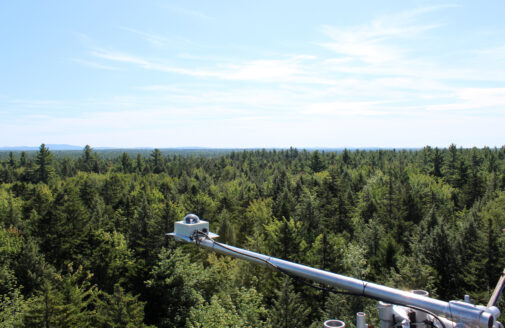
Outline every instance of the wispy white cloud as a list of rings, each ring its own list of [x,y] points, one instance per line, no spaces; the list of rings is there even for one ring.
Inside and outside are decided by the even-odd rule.
[[[7,104],[16,106],[23,109],[42,109],[52,107],[50,108],[65,106],[64,102],[59,100],[37,99],[31,99],[9,98],[5,98],[4,101]]]
[[[289,59],[287,60],[256,60],[239,64],[233,64],[225,67],[224,71],[218,73],[217,76],[225,79],[234,80],[250,80],[259,81],[284,80],[294,76],[300,73],[300,69],[296,59]]]
[[[84,37],[90,60],[75,60],[81,64],[101,69],[141,70],[157,72],[151,85],[130,85],[122,94],[101,99],[82,99],[68,111],[61,110],[58,114],[35,115],[33,110],[25,112],[22,133],[50,136],[54,129],[65,130],[68,135],[79,136],[96,144],[105,139],[110,144],[127,140],[129,146],[153,145],[148,139],[180,143],[163,145],[181,145],[181,134],[189,139],[183,145],[289,146],[334,145],[370,145],[370,133],[382,136],[379,145],[410,146],[456,142],[462,144],[472,139],[453,139],[455,135],[463,136],[472,124],[499,126],[500,109],[505,108],[505,90],[499,82],[505,82],[505,70],[498,65],[490,68],[445,61],[436,56],[424,57],[413,51],[430,45],[416,43],[433,37],[435,29],[443,29],[443,25],[425,20],[421,16],[450,6],[423,8],[379,17],[352,27],[326,26],[322,28],[323,41],[315,45],[309,42],[301,53],[259,55],[252,51],[248,56],[217,52],[200,52],[206,55],[183,54],[177,51],[165,52],[165,37],[128,27],[120,28],[160,48],[156,53],[109,46],[101,47]],[[469,51],[476,58],[488,58],[496,64],[505,48],[500,45],[481,50]],[[69,104],[19,100],[8,105],[20,108],[64,107]],[[206,15],[174,7],[170,11],[208,20]],[[469,120],[477,111],[488,115],[487,119]],[[143,137],[133,137],[129,131],[140,131]],[[190,137],[187,133],[190,129],[195,132]],[[7,131],[13,128],[0,124]],[[430,136],[430,140],[418,136]]]
[[[101,49],[92,51],[92,56],[114,62],[132,64],[144,69],[200,77],[208,77],[217,78],[225,80],[236,80],[268,82],[288,79],[297,75],[301,74],[300,67],[300,61],[313,58],[309,56],[295,56],[287,59],[277,60],[255,60],[238,63],[233,63],[223,64],[213,68],[199,69],[191,68],[191,69],[170,65],[151,59],[119,52],[115,52]]]
[[[179,67],[168,65],[145,58],[128,54],[121,52],[117,52],[105,50],[101,49],[92,51],[92,55],[98,58],[105,59],[109,61],[121,63],[132,64],[144,69],[164,72],[171,73],[175,73],[187,75],[198,76],[207,76],[211,74],[203,71],[179,68]]]
[[[121,26],[120,29],[130,32],[140,37],[144,40],[153,45],[159,47],[164,45],[169,42],[169,39],[163,36],[156,34],[142,31],[128,27]]]
[[[505,61],[505,45],[501,45],[499,46],[483,49],[479,49],[474,51],[473,53],[479,56],[483,57],[487,60],[496,61],[502,62]]]
[[[376,105],[384,103],[381,101],[351,101],[347,102],[343,101],[336,101],[338,102],[322,103],[316,103],[308,105],[306,109],[302,110],[301,113],[310,115],[339,116],[379,116],[391,114],[391,112],[385,111]]]
[[[437,104],[426,107],[428,111],[465,111],[470,110],[480,112],[491,109],[499,109],[505,116],[505,88],[463,88],[454,90],[454,102],[450,103]]]
[[[80,59],[76,58],[76,59],[71,60],[82,65],[94,68],[105,70],[119,70],[119,68],[102,64],[96,62]]]
[[[394,40],[411,38],[424,32],[441,26],[437,24],[416,24],[415,20],[417,16],[440,8],[438,7],[429,7],[380,17],[373,20],[369,23],[352,27],[341,28],[332,26],[323,26],[323,32],[330,37],[332,41],[320,43],[320,45],[344,56],[347,60],[352,59],[371,64],[378,64],[400,59],[405,55],[406,50],[396,45],[392,45],[389,41]]]
[[[200,11],[190,9],[174,5],[175,4],[164,4],[161,6],[175,13],[200,19],[208,20],[212,18],[211,17],[204,13]]]

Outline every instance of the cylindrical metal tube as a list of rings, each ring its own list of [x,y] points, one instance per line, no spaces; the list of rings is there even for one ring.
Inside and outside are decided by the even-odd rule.
[[[418,310],[414,310],[415,314],[415,323],[411,323],[416,325],[416,328],[423,328],[425,327],[424,322],[430,319],[428,314],[424,312]],[[424,290],[412,290],[411,293],[428,297],[430,293]]]
[[[489,301],[487,306],[490,307],[495,306],[498,302],[498,300],[500,296],[505,285],[505,270],[504,270],[497,284]]]
[[[392,305],[381,301],[377,304],[376,308],[378,309],[380,322],[381,323],[380,327],[383,328],[389,328],[392,326],[393,322],[393,312]]]
[[[425,290],[410,290],[412,291],[410,292],[415,294],[429,297],[429,292]]]
[[[356,328],[367,328],[366,319],[366,314],[363,312],[358,312],[356,315],[357,319],[356,324]]]
[[[345,328],[345,324],[343,321],[339,320],[328,320],[324,322],[324,328]]]
[[[272,257],[227,245],[222,245],[211,240],[203,238],[197,241],[193,241],[188,238],[183,238],[176,236],[176,238],[197,243],[201,246],[208,248],[220,253],[270,267],[274,267],[287,272],[296,276],[332,286],[359,295],[395,304],[418,307],[446,317],[452,321],[460,322],[468,326],[478,326],[482,328],[491,328],[494,323],[494,319],[491,314],[474,306],[464,303],[451,301],[447,302],[381,285],[317,269]]]

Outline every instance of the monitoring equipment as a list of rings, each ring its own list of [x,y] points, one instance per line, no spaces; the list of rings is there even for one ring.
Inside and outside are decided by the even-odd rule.
[[[487,306],[470,304],[467,294],[464,301],[451,301],[447,302],[429,297],[428,292],[421,290],[405,291],[326,271],[257,253],[220,243],[214,240],[219,236],[209,231],[209,223],[199,219],[195,214],[189,214],[181,221],[175,222],[175,232],[166,234],[180,241],[191,243],[204,247],[219,253],[269,267],[294,277],[310,280],[342,290],[347,294],[372,298],[379,301],[377,307],[379,314],[381,328],[391,328],[395,327],[410,328],[410,326],[418,328],[432,327],[443,328],[468,328],[472,327],[487,328],[505,328],[497,320],[500,315],[500,310],[496,307],[497,301],[505,283],[503,276],[500,280],[490,301]],[[366,322],[366,314],[362,312],[357,312],[356,328],[368,328],[369,326]],[[324,323],[324,327],[345,327],[345,323],[339,320],[329,320]]]

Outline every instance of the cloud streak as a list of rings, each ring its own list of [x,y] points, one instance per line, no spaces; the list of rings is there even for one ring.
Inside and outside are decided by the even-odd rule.
[[[186,16],[196,18],[198,19],[209,20],[211,19],[211,17],[204,13],[200,11],[194,10],[189,9],[171,4],[163,4],[162,7],[167,9],[171,11],[172,12]]]
[[[236,81],[238,80],[263,82],[282,81],[290,80],[296,82],[296,78],[303,75],[300,66],[300,62],[307,59],[307,57],[299,56],[294,56],[288,59],[266,60],[262,59],[258,60],[253,60],[240,63],[230,63],[221,65],[217,68],[195,69],[183,68],[167,64],[154,60],[120,52],[115,52],[101,49],[90,52],[92,56],[114,62],[134,65],[143,69],[163,72],[168,73],[173,73],[197,77],[205,77]]]
[[[97,144],[106,137],[109,142],[128,140],[128,146],[152,145],[147,138],[133,137],[137,133],[153,140],[169,140],[163,146],[201,145],[242,146],[352,146],[420,146],[430,143],[436,144],[477,140],[476,135],[463,138],[473,123],[495,128],[503,118],[505,105],[505,71],[502,64],[504,45],[497,44],[481,49],[465,49],[474,56],[458,61],[444,53],[426,57],[421,53],[432,53],[432,41],[446,26],[428,18],[438,11],[449,10],[452,6],[422,8],[378,17],[354,26],[324,26],[319,28],[321,40],[317,43],[308,41],[297,51],[251,51],[245,54],[198,44],[196,48],[206,50],[194,54],[184,46],[167,45],[168,40],[159,33],[149,33],[133,27],[118,27],[139,46],[110,44],[100,47],[86,37],[84,42],[88,54],[73,62],[96,69],[109,70],[111,79],[132,79],[115,94],[96,98],[83,96],[79,101],[0,100],[4,108],[21,109],[22,132],[30,135],[51,136],[54,130],[63,130],[69,135],[90,138],[88,142]],[[169,10],[181,15],[208,20],[205,14],[168,6]],[[36,109],[58,108],[57,112],[37,116]],[[380,136],[382,141],[372,145],[369,137]],[[4,122],[2,126],[4,135],[13,129]],[[182,144],[169,144],[181,141],[181,135],[189,139]],[[190,129],[195,135],[187,136]]]
[[[412,11],[403,12],[399,14],[380,17],[373,20],[369,23],[353,27],[341,28],[330,26],[323,26],[323,33],[330,37],[331,41],[319,44],[320,45],[346,57],[362,62],[370,64],[380,64],[404,58],[406,50],[398,46],[388,44],[388,41],[402,39],[409,39],[430,30],[440,27],[440,24],[414,24],[416,17],[423,14],[440,8],[438,7],[430,7],[428,8],[422,8]]]
[[[127,31],[134,34],[138,36],[149,43],[154,46],[160,47],[165,45],[165,44],[169,42],[169,39],[163,36],[151,33],[144,32],[139,30],[127,27],[122,26],[118,28]]]
[[[109,71],[119,70],[119,68],[102,64],[91,61],[80,59],[73,59],[74,62],[90,67],[105,70],[111,70]]]

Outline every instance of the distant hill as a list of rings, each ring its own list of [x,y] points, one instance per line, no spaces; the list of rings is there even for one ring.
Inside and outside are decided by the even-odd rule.
[[[63,144],[46,144],[46,147],[50,149],[51,150],[81,150],[85,147]],[[4,147],[0,147],[0,151],[34,151],[39,150],[40,146],[33,147],[33,146],[8,146]]]

